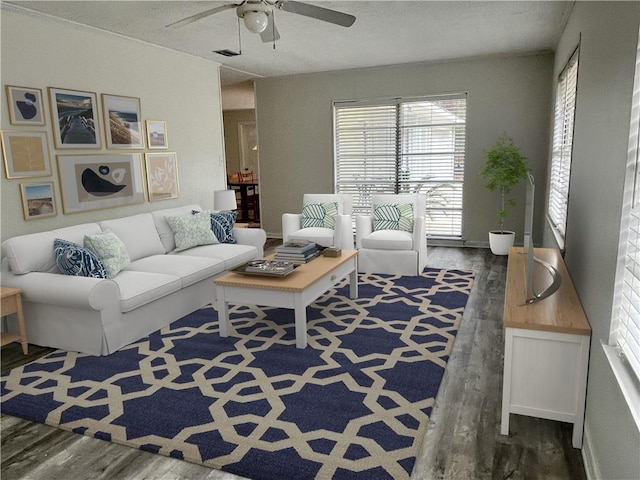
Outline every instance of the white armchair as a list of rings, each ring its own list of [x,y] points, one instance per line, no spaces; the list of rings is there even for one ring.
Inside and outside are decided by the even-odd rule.
[[[426,266],[427,248],[425,219],[426,211],[426,200],[423,195],[413,194],[372,195],[372,208],[371,215],[363,216],[356,216],[356,247],[358,251],[358,272],[395,274],[406,275],[419,275]],[[411,210],[405,208],[402,216],[397,208],[380,208],[375,217],[376,207],[384,204],[391,205],[411,204],[413,217],[411,222],[410,214]],[[387,210],[386,216],[383,211]]]
[[[303,198],[303,214],[283,213],[282,218],[283,242],[306,240],[314,242],[322,246],[335,246],[345,249],[354,249],[352,221],[351,217],[352,209],[352,200],[349,195],[339,194],[305,194]],[[336,209],[334,222],[329,218],[322,222],[323,212],[330,217],[335,204]]]

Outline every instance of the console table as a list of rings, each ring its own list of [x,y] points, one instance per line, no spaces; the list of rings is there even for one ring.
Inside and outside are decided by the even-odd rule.
[[[526,296],[525,287],[526,256],[521,247],[514,247],[509,251],[503,322],[505,330],[505,344],[501,434],[509,435],[509,417],[511,413],[573,423],[572,445],[576,448],[582,447],[587,375],[591,330],[561,255],[557,249],[535,248],[535,256],[555,267],[563,278],[560,288],[550,297],[535,303],[523,305]]]

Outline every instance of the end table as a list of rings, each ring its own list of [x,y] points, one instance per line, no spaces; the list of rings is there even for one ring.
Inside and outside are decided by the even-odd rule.
[[[0,337],[0,347],[15,341],[19,341],[22,346],[22,350],[25,355],[28,353],[28,346],[23,314],[21,296],[22,290],[18,288],[0,287],[1,297],[1,302],[0,315],[5,316],[15,313],[18,320],[19,335],[6,333],[2,333]]]

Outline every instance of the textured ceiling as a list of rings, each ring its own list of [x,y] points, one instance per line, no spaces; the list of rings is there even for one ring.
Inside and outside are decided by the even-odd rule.
[[[450,1],[322,1],[305,2],[355,15],[357,19],[352,27],[347,28],[279,10],[275,14],[275,21],[281,37],[275,48],[241,26],[241,56],[226,58],[211,51],[223,49],[239,51],[238,23],[234,8],[186,25],[167,29],[165,25],[206,10],[234,2],[206,1],[3,1],[3,6],[34,10],[219,62],[225,67],[221,71],[223,86],[254,78],[385,65],[434,61],[488,55],[513,54],[554,49],[573,2],[539,1],[516,2]]]

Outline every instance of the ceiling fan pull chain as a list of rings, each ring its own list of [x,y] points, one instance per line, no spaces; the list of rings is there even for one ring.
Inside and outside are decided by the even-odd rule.
[[[276,48],[276,44],[275,25],[275,10],[273,10],[271,11],[272,19],[272,23],[271,21],[272,26],[272,30],[273,46],[274,51]]]

